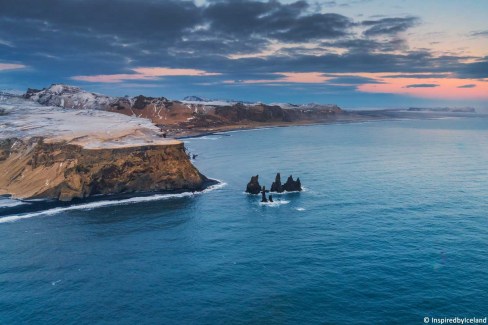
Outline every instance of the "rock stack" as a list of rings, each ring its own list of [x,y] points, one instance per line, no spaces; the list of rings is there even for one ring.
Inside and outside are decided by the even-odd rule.
[[[285,190],[284,189],[281,183],[281,178],[280,173],[277,173],[276,178],[275,176],[275,181],[272,183],[270,191],[272,192],[276,192],[281,193]]]
[[[250,181],[247,185],[246,189],[246,193],[255,194],[259,194],[261,191],[261,187],[258,180],[259,176],[260,175],[255,175],[257,176],[252,176]]]
[[[293,192],[302,191],[301,182],[298,177],[295,181],[291,175],[290,175],[284,185],[281,182],[281,177],[280,173],[277,173],[275,179],[270,188],[269,192],[283,193],[284,192]],[[247,185],[246,189],[246,193],[254,194],[258,194],[262,192],[262,188],[258,180],[258,175],[252,176],[250,181]]]
[[[285,184],[283,186],[284,191],[292,192],[293,191],[302,191],[301,183],[299,178],[298,177],[296,181],[294,181],[292,175],[290,175],[287,180]]]

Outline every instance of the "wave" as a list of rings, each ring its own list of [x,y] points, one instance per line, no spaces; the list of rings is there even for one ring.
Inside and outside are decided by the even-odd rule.
[[[187,138],[187,139],[191,139],[192,141],[195,140],[218,140],[222,138],[221,136],[201,136],[199,137]],[[186,139],[183,139],[184,142],[188,142],[190,141],[185,141]]]
[[[260,202],[258,203],[262,206],[276,207],[290,203],[290,201],[282,200],[278,200],[280,201],[266,202]]]
[[[124,205],[146,202],[156,201],[174,198],[178,198],[189,197],[206,193],[222,188],[228,184],[224,182],[219,181],[219,183],[211,186],[202,191],[193,193],[191,192],[187,192],[176,194],[156,194],[151,196],[135,197],[118,200],[109,200],[93,202],[82,204],[65,207],[59,207],[41,211],[18,215],[14,215],[0,218],[0,223],[8,223],[39,216],[49,216],[58,214],[63,212],[77,210],[91,210],[102,207]]]
[[[275,196],[280,196],[290,194],[294,194],[298,193],[309,192],[310,190],[311,189],[302,186],[302,191],[285,191],[280,193],[276,192],[268,192],[268,189],[266,193]],[[243,194],[246,195],[252,196],[257,195],[261,196],[261,193],[257,194],[254,194],[248,193],[244,191]]]
[[[22,201],[11,199],[0,199],[0,208],[8,208],[15,207],[23,205],[29,205],[30,203]]]

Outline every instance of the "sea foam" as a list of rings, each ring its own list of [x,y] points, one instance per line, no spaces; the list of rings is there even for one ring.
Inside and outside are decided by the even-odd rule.
[[[219,182],[220,183],[210,186],[205,190],[198,192],[187,192],[176,194],[157,194],[149,196],[138,197],[134,197],[126,199],[116,200],[109,200],[93,202],[64,207],[60,207],[24,214],[7,216],[0,218],[0,223],[7,223],[39,216],[50,216],[67,211],[82,210],[91,210],[102,207],[124,205],[162,200],[174,198],[178,198],[189,197],[205,193],[222,188],[227,185],[225,182]]]

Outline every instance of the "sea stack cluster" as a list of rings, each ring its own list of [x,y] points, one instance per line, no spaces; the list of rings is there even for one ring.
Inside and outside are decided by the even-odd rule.
[[[283,185],[281,182],[281,177],[280,173],[277,173],[275,180],[271,185],[270,192],[274,192],[278,193],[289,192],[302,191],[301,183],[298,177],[295,181],[291,174]],[[246,193],[254,194],[258,194],[262,191],[262,187],[259,183],[259,175],[255,175],[257,176],[252,176],[250,181],[247,185],[246,189]]]

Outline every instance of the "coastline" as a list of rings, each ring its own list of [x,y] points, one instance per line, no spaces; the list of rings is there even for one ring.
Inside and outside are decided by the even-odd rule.
[[[181,140],[231,132],[271,128],[277,128],[299,126],[343,124],[368,122],[383,121],[390,121],[406,119],[436,119],[450,117],[481,117],[487,114],[455,112],[421,112],[390,109],[384,110],[370,110],[344,111],[344,115],[339,118],[330,119],[319,121],[306,120],[291,122],[283,122],[259,123],[257,122],[245,124],[237,124],[205,129],[189,129],[174,133],[174,139]]]
[[[123,205],[143,202],[164,200],[174,198],[192,197],[196,195],[200,195],[220,188],[227,184],[222,181],[214,179],[209,179],[203,184],[201,189],[193,191],[187,190],[165,190],[149,192],[147,191],[140,192],[113,194],[96,195],[85,198],[77,198],[68,202],[51,199],[38,199],[30,200],[12,199],[4,195],[0,195],[0,198],[14,201],[19,203],[13,206],[0,207],[0,223],[13,222],[22,219],[43,215],[52,215],[71,210],[80,210]]]

